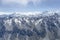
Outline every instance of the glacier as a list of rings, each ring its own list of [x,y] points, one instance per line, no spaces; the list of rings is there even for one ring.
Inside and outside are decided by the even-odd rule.
[[[45,12],[37,15],[32,15],[26,16],[28,15],[23,15],[19,14],[21,15],[17,14],[3,15],[0,15],[0,40],[60,40],[60,17],[59,13],[49,13],[48,15],[47,11],[45,14]]]

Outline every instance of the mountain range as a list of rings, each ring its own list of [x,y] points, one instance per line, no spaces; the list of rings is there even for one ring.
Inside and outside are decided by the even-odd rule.
[[[14,13],[16,14],[4,15],[0,15],[0,40],[60,40],[60,14],[59,13],[55,13],[43,12],[43,13],[35,15],[27,15],[29,16],[25,15],[18,14]]]

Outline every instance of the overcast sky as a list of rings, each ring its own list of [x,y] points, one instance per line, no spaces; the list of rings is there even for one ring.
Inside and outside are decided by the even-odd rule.
[[[21,12],[34,11],[41,11],[54,10],[60,10],[60,0],[0,0],[0,11],[3,12]]]

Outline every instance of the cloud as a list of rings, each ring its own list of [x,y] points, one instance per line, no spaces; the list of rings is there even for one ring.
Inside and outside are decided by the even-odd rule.
[[[31,2],[34,4],[39,3],[45,0],[2,0],[2,3],[5,4],[15,3],[23,5],[27,5],[30,1]]]
[[[43,13],[40,11],[35,11],[33,12],[16,12],[16,14],[25,15],[29,16],[30,15],[37,15]],[[26,15],[26,13],[27,13],[27,14]]]
[[[43,13],[40,11],[35,11],[33,12],[0,12],[0,15],[7,15],[14,14],[21,15],[25,15],[29,16],[30,15],[35,15]],[[27,13],[27,14],[26,15],[26,13]]]
[[[0,15],[8,15],[12,14],[12,12],[0,12]]]

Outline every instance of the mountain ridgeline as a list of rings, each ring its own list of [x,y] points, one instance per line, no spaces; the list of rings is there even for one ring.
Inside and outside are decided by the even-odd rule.
[[[8,15],[0,15],[0,40],[60,40],[60,15],[58,13],[54,13],[54,14],[47,16],[49,15],[40,15],[42,14],[36,15],[29,15],[31,16],[21,15],[14,14]]]

